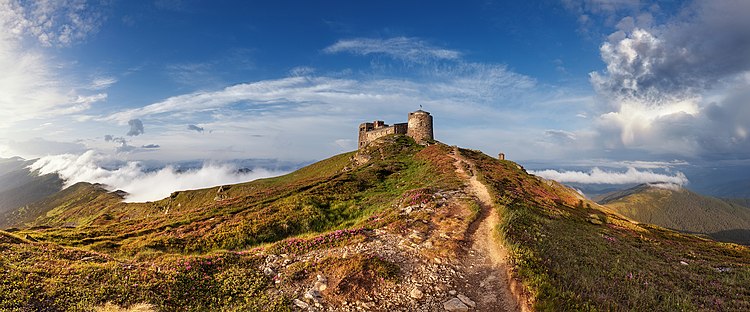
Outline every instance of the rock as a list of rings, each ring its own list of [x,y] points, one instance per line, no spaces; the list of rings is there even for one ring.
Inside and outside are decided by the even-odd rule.
[[[456,298],[454,298],[450,300],[443,303],[443,306],[446,311],[453,312],[465,312],[469,310],[469,307],[463,303],[460,299]]]
[[[590,214],[588,217],[588,222],[589,222],[596,225],[602,225],[603,223],[600,216],[596,214]]]
[[[462,294],[458,294],[457,298],[463,302],[463,303],[472,308],[474,308],[476,307],[476,303],[472,300],[466,296]]]
[[[293,302],[293,304],[302,309],[306,309],[309,308],[309,305],[303,301],[298,299],[294,299]]]
[[[731,272],[732,270],[732,268],[726,267],[720,267],[716,268],[716,271],[722,273]]]
[[[686,266],[688,265],[688,263],[684,261],[680,261],[680,264]]]
[[[270,276],[271,276],[275,275],[275,271],[274,273],[273,269],[269,268],[270,267],[265,267],[263,271],[265,275]]]
[[[327,279],[326,277],[321,275],[317,275],[317,279],[315,283],[314,284],[313,289],[320,291],[323,291],[327,289]]]
[[[410,297],[411,297],[418,300],[424,297],[424,295],[422,291],[415,287],[410,292]]]
[[[454,290],[450,290],[449,293],[449,295],[454,296],[458,293]]]
[[[313,287],[313,289],[320,291],[323,291],[327,289],[327,283],[319,282],[321,281],[316,281]]]
[[[318,303],[322,301],[322,295],[318,290],[314,289],[310,289],[304,294],[304,298],[307,299],[311,300],[316,303]]]

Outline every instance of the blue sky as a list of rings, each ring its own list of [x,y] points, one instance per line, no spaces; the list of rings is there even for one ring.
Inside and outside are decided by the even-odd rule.
[[[750,93],[750,2],[741,0],[699,1],[583,0],[539,1],[361,1],[220,1],[176,0],[138,1],[32,1],[0,0],[0,67],[5,71],[0,85],[0,156],[32,157],[67,153],[82,154],[88,150],[122,160],[154,160],[163,162],[265,158],[299,161],[317,160],[355,148],[358,123],[381,118],[388,123],[403,122],[408,112],[423,107],[434,114],[437,140],[480,150],[492,155],[502,151],[511,159],[552,168],[572,165],[670,169],[678,164],[746,164],[750,156]]]

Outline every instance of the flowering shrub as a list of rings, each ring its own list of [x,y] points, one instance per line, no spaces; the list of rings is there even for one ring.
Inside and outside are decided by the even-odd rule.
[[[403,196],[403,202],[402,200],[403,205],[407,206],[420,205],[425,205],[431,200],[432,196],[430,190],[427,188],[420,188],[405,192]]]
[[[328,248],[340,245],[342,243],[360,235],[364,235],[367,230],[362,228],[354,229],[338,230],[322,234],[318,236],[306,239],[298,238],[291,238],[277,243],[271,247],[271,252],[278,253],[298,254],[322,248]]]

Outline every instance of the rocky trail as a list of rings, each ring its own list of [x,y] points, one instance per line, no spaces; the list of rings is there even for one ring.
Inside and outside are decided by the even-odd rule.
[[[466,264],[464,269],[467,282],[458,288],[475,299],[478,311],[520,311],[520,306],[511,291],[508,274],[507,251],[495,239],[495,230],[499,223],[499,217],[486,186],[476,178],[474,165],[461,156],[458,149],[454,149],[452,156],[456,161],[455,165],[457,173],[460,177],[468,181],[468,187],[480,207],[479,215],[467,232],[467,238],[464,245],[466,253],[462,262]]]
[[[430,230],[413,229],[405,235],[376,229],[365,242],[295,256],[285,255],[279,256],[269,255],[263,270],[282,277],[288,264],[297,262],[317,263],[326,257],[339,257],[344,259],[353,255],[372,255],[398,264],[401,270],[399,281],[387,287],[378,287],[357,298],[337,295],[340,284],[335,277],[323,273],[303,284],[278,285],[280,291],[294,294],[294,304],[299,310],[314,311],[527,311],[526,305],[520,304],[511,290],[512,281],[509,277],[509,266],[507,262],[507,252],[496,239],[496,231],[500,218],[488,189],[476,176],[474,164],[462,156],[457,148],[447,155],[453,158],[457,176],[466,183],[463,190],[445,192],[439,191],[431,196],[435,201],[439,202],[437,206],[412,206],[400,208],[405,219],[415,213],[426,212],[434,216],[439,214],[445,216],[444,222],[452,224],[464,222],[462,229],[424,220]],[[434,256],[440,242],[454,242],[457,248],[452,256]],[[479,207],[476,217],[469,223],[468,207],[469,203],[476,203]]]

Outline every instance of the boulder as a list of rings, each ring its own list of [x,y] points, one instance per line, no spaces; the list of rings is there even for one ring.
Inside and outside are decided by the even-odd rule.
[[[469,309],[469,307],[463,303],[460,299],[456,298],[447,301],[443,303],[443,306],[446,311],[453,312],[467,312]]]
[[[474,308],[476,307],[476,303],[472,300],[466,296],[462,294],[458,294],[457,298],[463,302],[463,303],[472,308]]]
[[[424,297],[424,295],[422,291],[415,287],[410,292],[410,297],[418,300]]]

